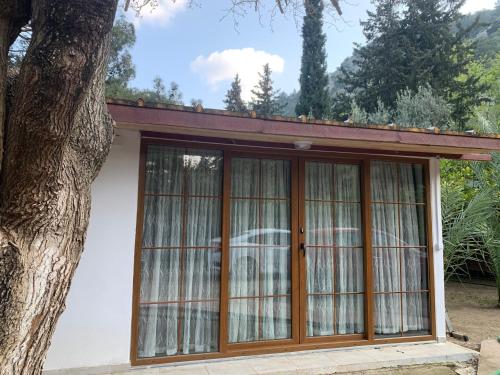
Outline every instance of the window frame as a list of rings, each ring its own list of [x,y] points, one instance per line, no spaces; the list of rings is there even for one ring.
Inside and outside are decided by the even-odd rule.
[[[386,156],[377,154],[360,154],[341,152],[267,148],[256,142],[243,146],[220,143],[210,143],[205,141],[172,139],[167,136],[149,137],[141,136],[140,147],[137,209],[133,275],[130,356],[131,365],[135,366],[220,358],[315,349],[319,349],[436,340],[434,267],[432,231],[433,218],[431,203],[430,178],[430,158]],[[221,230],[222,236],[221,253],[219,343],[219,352],[174,355],[161,357],[138,358],[138,337],[139,303],[140,296],[142,236],[144,212],[146,154],[149,145],[221,151],[223,156],[222,185],[222,207]],[[231,180],[230,169],[232,157],[243,157],[273,159],[289,159],[291,164],[291,236],[292,328],[292,339],[234,343],[228,343],[228,292],[229,268],[230,206],[230,188]],[[326,161],[332,163],[360,164],[360,178],[361,210],[363,233],[365,296],[364,307],[365,329],[364,334],[311,337],[305,337],[305,296],[299,283],[305,284],[305,269],[298,259],[299,244],[304,241],[304,234],[299,234],[299,229],[304,219],[304,210],[300,208],[304,203],[304,166],[306,161]],[[370,176],[371,162],[376,160],[419,164],[423,165],[424,185],[426,246],[427,256],[429,298],[428,303],[430,323],[430,334],[419,336],[375,337],[373,277],[372,263],[371,212],[371,191]]]

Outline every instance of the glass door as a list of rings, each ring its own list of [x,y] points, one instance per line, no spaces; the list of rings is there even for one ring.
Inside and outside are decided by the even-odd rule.
[[[331,161],[301,160],[301,222],[300,237],[302,254],[301,258],[302,322],[306,325],[302,330],[304,340],[317,337],[344,335],[360,335],[364,333],[364,260],[360,184],[360,166],[356,164],[339,163]]]
[[[293,160],[250,157],[231,157],[230,212],[229,268],[228,303],[228,344],[245,343],[263,341],[291,339],[293,335],[292,314],[292,262],[298,255],[292,255],[292,215],[292,182],[292,177],[295,173]]]

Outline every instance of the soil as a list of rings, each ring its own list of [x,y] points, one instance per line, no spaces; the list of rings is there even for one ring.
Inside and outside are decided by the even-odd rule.
[[[454,329],[457,332],[469,336],[469,341],[465,342],[451,338],[448,339],[453,342],[471,349],[479,351],[481,341],[489,339],[495,339],[500,336],[500,310],[497,306],[498,300],[496,288],[485,284],[480,285],[467,283],[452,282],[448,282],[445,289],[446,299],[446,307]]]

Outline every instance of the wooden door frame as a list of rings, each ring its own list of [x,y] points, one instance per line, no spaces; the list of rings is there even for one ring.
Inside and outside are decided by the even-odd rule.
[[[131,365],[135,366],[220,358],[248,355],[319,349],[360,346],[371,344],[398,343],[436,340],[434,273],[432,230],[432,222],[429,159],[364,154],[334,153],[294,150],[275,150],[257,146],[240,146],[215,144],[203,142],[165,139],[161,138],[141,137],[139,165],[138,191],[132,298],[132,310],[130,356]],[[350,335],[326,336],[330,340],[305,340],[305,328],[302,323],[296,324],[293,320],[294,313],[300,322],[305,322],[305,301],[298,284],[305,271],[299,264],[298,259],[292,261],[292,339],[232,344],[227,344],[227,292],[229,269],[229,237],[230,219],[229,215],[230,167],[231,157],[241,155],[258,158],[283,158],[291,160],[291,209],[292,257],[298,257],[298,247],[303,237],[299,230],[303,217],[303,210],[299,210],[300,197],[304,190],[304,178],[300,164],[309,159],[334,161],[342,163],[354,162],[361,166],[361,196],[363,235],[365,258],[365,335]],[[219,321],[219,352],[144,358],[139,358],[137,354],[141,256],[141,248],[144,207],[145,167],[147,147],[154,144],[191,149],[218,150],[224,154],[223,168],[221,269]],[[374,333],[371,257],[370,166],[372,160],[383,160],[404,163],[415,163],[423,165],[425,184],[426,231],[429,293],[429,314],[431,322],[431,331],[430,335],[376,338]]]

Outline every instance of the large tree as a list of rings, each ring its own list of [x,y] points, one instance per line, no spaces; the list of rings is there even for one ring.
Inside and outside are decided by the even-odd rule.
[[[466,40],[468,31],[453,26],[460,24],[461,15],[459,11],[465,0],[375,0],[376,10],[368,13],[368,20],[362,23],[367,42],[365,46],[357,46],[356,51],[358,55],[354,62],[357,69],[350,72],[345,71],[345,77],[343,81],[347,86],[349,92],[353,92],[357,103],[370,113],[376,109],[378,99],[388,107],[394,109],[398,93],[408,88],[415,93],[420,86],[430,85],[434,92],[453,104],[453,120],[462,127],[470,116],[472,108],[481,101],[480,93],[484,88],[479,85],[479,78],[467,72],[474,58],[472,46]]]
[[[127,21],[123,15],[115,22],[112,31],[110,53],[106,78],[106,95],[109,97],[122,97],[127,95],[129,90],[128,85],[130,81],[135,77],[135,66],[133,63],[130,50],[134,45],[136,41],[135,28],[133,23]]]
[[[316,118],[320,119],[324,117],[327,111],[329,103],[328,90],[328,82],[325,45],[326,41],[326,36],[323,32],[323,11],[324,9],[323,0],[305,0],[305,14],[302,28],[303,46],[300,79],[300,93],[299,100],[296,106],[295,111],[297,115],[309,115],[310,113]]]
[[[117,0],[31,0],[0,0],[0,109],[4,133],[1,146],[3,156],[0,182],[0,374],[36,374],[41,372],[42,364],[58,317],[64,309],[64,301],[73,275],[81,255],[90,211],[90,186],[107,155],[112,137],[112,120],[107,112],[104,97],[104,86],[111,33]],[[32,38],[17,75],[7,84],[7,54],[21,27],[31,21]]]
[[[279,101],[279,92],[273,88],[273,81],[271,77],[272,72],[268,63],[263,66],[263,72],[259,74],[259,79],[258,83],[252,91],[253,96],[251,104],[252,109],[260,116],[271,116],[280,114],[282,107]]]
[[[40,375],[57,319],[65,308],[65,301],[73,275],[81,256],[90,213],[90,187],[108,153],[112,139],[112,120],[107,112],[104,98],[105,82],[113,21],[118,0],[0,0],[0,279],[0,375]],[[29,22],[32,28],[32,37],[19,69],[8,72],[8,53],[21,30]],[[281,9],[295,5],[301,1],[274,2]],[[259,5],[260,1],[254,0],[247,5]]]
[[[247,111],[246,106],[241,96],[242,89],[241,86],[241,82],[238,74],[237,73],[232,83],[230,88],[227,92],[224,101],[226,110],[236,112],[243,112]]]

